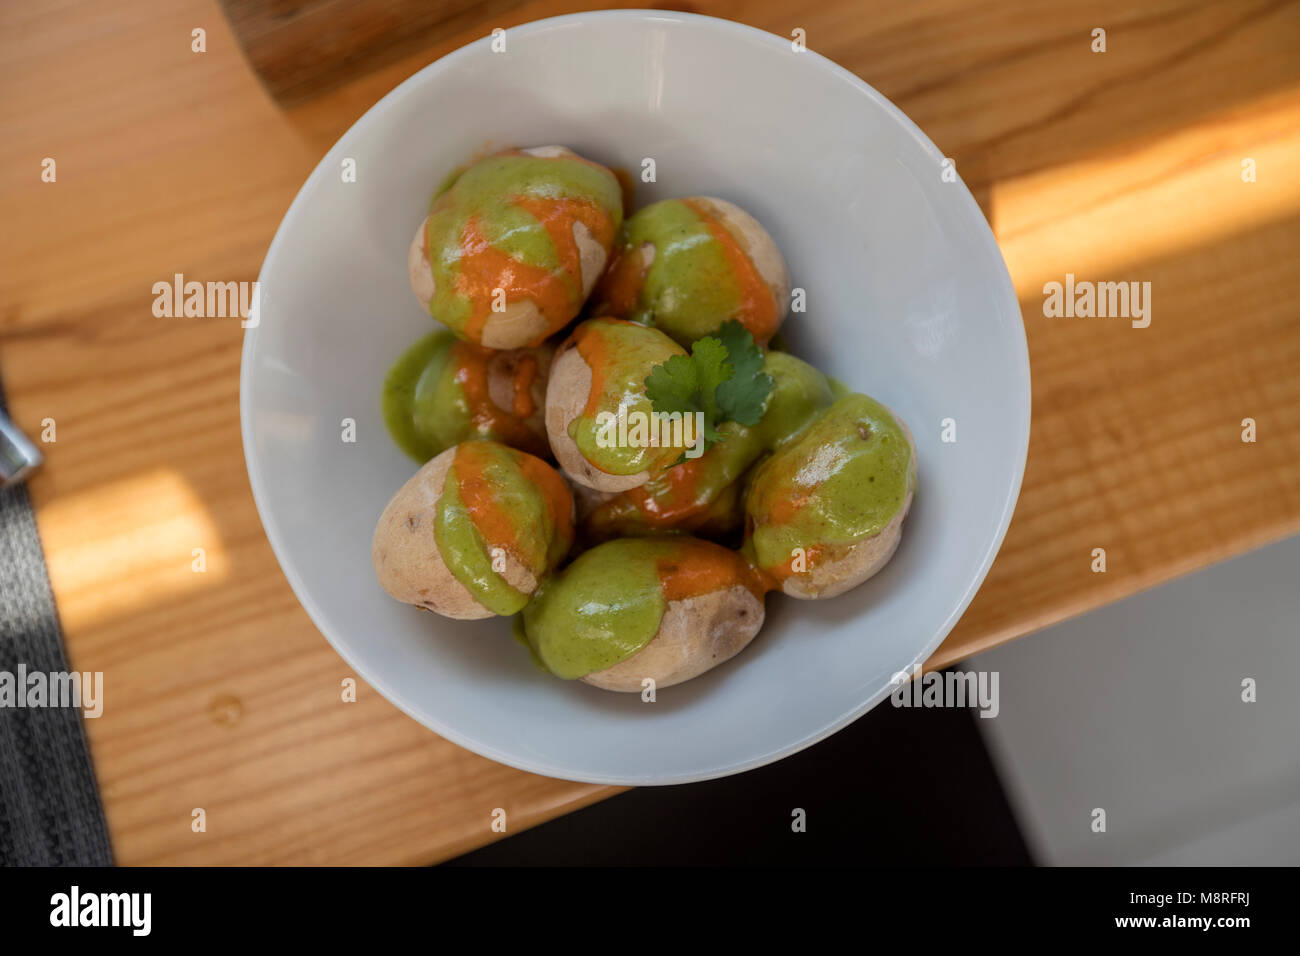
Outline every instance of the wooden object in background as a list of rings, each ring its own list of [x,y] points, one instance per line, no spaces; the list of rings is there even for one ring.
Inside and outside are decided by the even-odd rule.
[[[284,105],[296,104],[429,46],[472,25],[485,22],[519,5],[521,0],[281,0],[220,0],[223,10],[252,67],[274,98]]]

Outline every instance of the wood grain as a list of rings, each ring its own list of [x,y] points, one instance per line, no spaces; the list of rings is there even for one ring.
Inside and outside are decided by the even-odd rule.
[[[0,203],[13,227],[0,234],[0,367],[15,419],[33,436],[53,417],[58,433],[32,489],[74,667],[106,672],[105,716],[87,725],[117,854],[122,863],[427,863],[492,840],[491,810],[506,809],[509,833],[614,792],[525,774],[469,754],[416,725],[363,685],[356,704],[341,703],[340,682],[351,675],[297,605],[265,542],[244,475],[237,414],[240,330],[236,320],[154,319],[151,285],[178,272],[199,279],[252,280],[283,211],[325,147],[382,94],[427,61],[491,30],[578,8],[544,0],[494,14],[284,113],[256,79],[213,0],[114,4],[61,0],[0,7],[0,65],[12,82],[0,105]],[[795,14],[776,0],[720,1],[695,7],[782,34],[802,26],[811,47],[860,74],[910,114],[954,161],[993,224],[1021,298],[1034,376],[1033,434],[1020,506],[988,581],[934,662],[948,662],[1300,529],[1300,324],[1291,279],[1300,253],[1300,4],[1119,3],[832,2]],[[1142,331],[1116,321],[1044,318],[1042,284],[1070,272],[1082,279],[1151,281],[1154,321]],[[1089,52],[1092,28],[1108,29],[1107,53]],[[1241,443],[1242,418],[1258,421],[1258,442]],[[207,29],[207,53],[190,52],[193,28]],[[1107,549],[1107,573],[1089,570],[1094,547]],[[40,181],[42,158],[57,160],[57,183]],[[193,808],[207,810],[207,833],[190,831]],[[1257,182],[1241,182],[1244,157],[1256,159]],[[193,548],[204,548],[206,571],[193,572]]]

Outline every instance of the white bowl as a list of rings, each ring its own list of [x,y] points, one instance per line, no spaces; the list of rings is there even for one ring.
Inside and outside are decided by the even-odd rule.
[[[610,784],[677,784],[743,771],[796,752],[840,729],[888,695],[892,675],[924,660],[942,642],[975,594],[1003,539],[1019,491],[1029,434],[1030,392],[1027,350],[1018,304],[994,238],[965,185],[942,176],[943,155],[897,108],[851,73],[783,38],[727,21],[678,13],[623,11],[575,14],[509,29],[500,54],[484,38],[423,69],[376,104],[331,149],[300,191],[275,236],[260,274],[260,323],[245,332],[241,389],[243,440],[252,489],[270,542],[291,586],[320,630],[363,679],[408,714],[447,739],[495,760],[548,776]],[[900,549],[883,573],[842,597],[812,602],[769,596],[767,625],[746,651],[700,678],[659,692],[656,703],[546,676],[512,637],[508,621],[454,622],[395,603],[376,584],[369,559],[372,528],[389,497],[417,469],[386,434],[379,399],[383,375],[401,350],[434,327],[408,288],[406,248],[442,175],[486,148],[556,144],[639,174],[644,157],[656,162],[657,183],[638,185],[638,204],[672,196],[713,195],[739,202],[769,229],[788,260],[793,283],[807,291],[807,313],[791,315],[784,327],[793,352],[885,403],[910,425],[917,443],[920,484]],[[941,421],[955,419],[957,442],[941,441]],[[356,162],[356,182],[341,181],[343,159]],[[356,442],[342,441],[344,418],[356,420]]]

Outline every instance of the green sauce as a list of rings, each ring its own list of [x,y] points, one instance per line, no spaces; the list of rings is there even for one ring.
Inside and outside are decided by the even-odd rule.
[[[813,366],[785,352],[768,351],[764,359],[764,370],[774,380],[774,387],[768,398],[762,419],[756,427],[761,442],[766,449],[774,449],[787,441],[800,431],[834,400],[831,386],[825,376]]]
[[[527,604],[530,596],[512,587],[493,566],[492,548],[509,546],[509,551],[539,580],[565,556],[572,538],[557,527],[552,509],[572,507],[568,499],[557,505],[548,500],[546,490],[537,485],[537,475],[527,473],[520,462],[530,457],[494,442],[475,441],[460,445],[448,474],[436,509],[434,533],[439,552],[451,573],[485,607],[502,616],[517,613]],[[468,501],[462,485],[472,481],[475,501]],[[532,467],[546,469],[544,464],[533,460]],[[558,489],[562,480],[556,475],[552,480]],[[482,528],[492,529],[486,537]]]
[[[511,634],[514,640],[523,646],[527,651],[535,667],[544,672],[549,673],[547,669],[528,640],[525,627],[523,614],[515,614],[510,619]]]
[[[382,399],[384,419],[395,443],[420,463],[465,440],[491,439],[543,457],[549,453],[542,430],[540,409],[535,406],[537,382],[544,392],[545,368],[550,356],[541,350],[513,350],[507,353],[489,351],[457,340],[451,332],[440,332],[420,340],[398,359],[386,376]],[[517,409],[521,390],[528,398],[529,414],[525,418],[513,409],[500,408],[491,396],[490,383],[494,375],[514,375],[510,386]],[[495,370],[493,364],[505,354],[507,365]]]
[[[460,496],[458,487],[449,474],[439,501],[435,522],[435,539],[444,562],[453,575],[485,607],[497,614],[509,615],[519,612],[528,601],[528,596],[511,587],[500,574],[493,570],[489,547],[476,527]]]
[[[580,414],[569,424],[568,431],[584,458],[602,471],[614,475],[631,475],[647,469],[656,471],[678,460],[684,452],[683,448],[637,444],[634,428],[638,419],[647,423],[653,421],[653,407],[645,392],[644,381],[654,368],[672,356],[686,354],[683,349],[661,332],[634,324],[597,319],[584,323],[578,330],[577,348],[592,369],[592,390],[600,396],[592,415]],[[599,420],[602,412],[617,416],[621,405],[627,410],[627,443],[619,444],[617,433]]]
[[[789,567],[794,548],[811,549],[826,545],[850,544],[879,533],[901,508],[914,477],[914,462],[902,426],[882,405],[865,395],[851,394],[841,398],[755,470],[745,508],[753,529],[750,542],[757,565],[766,570]]]
[[[433,196],[430,201],[430,208],[435,201],[454,186],[461,176],[469,166],[459,166],[445,176],[436,189]]]
[[[453,376],[445,376],[449,351],[456,339],[451,332],[439,332],[419,340],[397,360],[388,372],[383,385],[382,406],[385,423],[395,443],[414,459],[422,463],[469,435],[471,430],[468,407]]]
[[[624,318],[660,327],[683,345],[716,331],[722,321],[736,313],[740,307],[740,295],[726,254],[698,213],[680,199],[669,199],[645,207],[627,220],[619,242],[638,256],[640,247],[648,243],[655,247],[654,259],[647,273],[634,311]]]
[[[630,538],[611,541],[586,551],[563,572],[547,580],[524,610],[523,619],[528,642],[543,665],[559,678],[576,679],[617,664],[639,651],[655,637],[667,606],[658,573],[657,560],[671,552],[672,545],[658,539]]]

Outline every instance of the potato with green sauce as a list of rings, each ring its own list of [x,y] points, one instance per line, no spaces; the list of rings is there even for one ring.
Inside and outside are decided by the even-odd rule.
[[[686,681],[731,658],[751,642],[764,620],[763,589],[752,569],[740,555],[716,544],[687,536],[660,538],[625,538],[604,543],[583,553],[569,567],[545,582],[523,612],[524,636],[539,662],[557,677],[580,680],[606,690],[640,692],[649,678],[658,689]]]
[[[592,500],[578,495],[579,524],[585,538],[598,542],[622,535],[642,535],[669,531],[687,531],[714,538],[726,535],[742,527],[744,514],[740,478],[757,459],[788,441],[834,401],[828,380],[814,367],[787,353],[771,351],[764,356],[763,370],[775,383],[765,402],[762,418],[753,428],[732,421],[718,426],[722,439],[697,458],[684,460],[650,477],[646,483],[630,490]]]
[[[744,513],[739,498],[738,479],[761,453],[761,446],[753,430],[729,421],[718,428],[724,438],[697,458],[684,460],[652,476],[641,486],[586,504],[579,495],[579,525],[587,540],[601,541],[620,536],[637,536],[673,531],[686,531],[715,536],[740,528]]]
[[[372,541],[372,561],[379,584],[395,599],[451,618],[469,620],[519,613],[547,576],[567,554],[573,542],[573,500],[560,474],[540,459],[496,442],[476,439],[459,444],[430,460],[395,494],[380,517]]]
[[[883,405],[862,394],[849,394],[839,399],[753,471],[746,500],[747,539],[744,550],[772,588],[803,599],[833,597],[858,585],[876,573],[894,553],[916,488],[915,448],[908,428]]]
[[[764,355],[763,371],[773,379],[773,388],[766,400],[763,416],[756,428],[757,436],[765,452],[774,450],[796,435],[834,401],[835,395],[831,384],[827,377],[812,365],[786,352],[769,351]]]
[[[552,453],[571,480],[600,492],[619,492],[639,486],[682,457],[687,448],[671,443],[685,438],[685,429],[664,437],[646,393],[645,380],[654,368],[672,356],[686,354],[682,348],[658,330],[612,318],[594,318],[579,325],[558,352],[552,365],[546,395],[546,425]],[[621,415],[627,422],[622,435],[616,423]]]
[[[777,331],[787,314],[790,284],[784,259],[770,235],[749,213],[729,201],[711,197],[692,197],[655,202],[629,217],[620,232],[613,260],[592,296],[600,312],[657,326],[684,346],[713,333],[727,320],[737,320],[749,330],[758,344],[765,345]]]
[[[622,217],[623,190],[613,172],[561,146],[505,151],[480,160],[454,176],[433,201],[408,250],[408,268],[412,290],[424,308],[461,338],[496,350],[536,347],[575,318],[605,267]]]
[[[453,445],[476,438],[496,440],[537,456],[549,455],[544,422],[545,389],[554,348],[547,343],[535,349],[491,350],[458,339],[446,330],[429,336],[412,345],[393,365],[384,381],[383,410],[386,424],[396,443],[414,459],[423,463]]]

